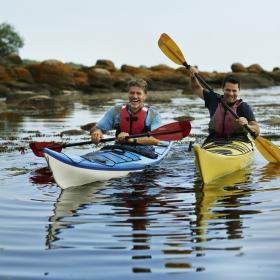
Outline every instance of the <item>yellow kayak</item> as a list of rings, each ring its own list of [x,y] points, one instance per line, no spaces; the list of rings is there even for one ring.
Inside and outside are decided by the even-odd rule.
[[[251,163],[254,155],[255,147],[253,143],[248,140],[244,140],[234,139],[232,140],[219,140],[208,142],[202,146],[194,145],[194,149],[196,161],[196,164],[204,184],[206,184],[220,177],[224,176],[233,172],[241,169],[245,167]]]

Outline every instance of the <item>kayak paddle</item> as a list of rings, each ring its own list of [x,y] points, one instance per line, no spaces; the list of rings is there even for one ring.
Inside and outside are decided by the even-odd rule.
[[[259,151],[267,161],[274,163],[280,163],[280,148],[268,140],[258,135],[248,127],[248,125],[243,126],[251,135],[255,140],[256,146]],[[163,53],[171,60],[176,64],[185,66],[189,70],[191,66],[187,63],[185,59],[183,54],[180,49],[177,45],[167,34],[163,33],[158,40],[158,44]],[[204,80],[204,79],[196,73],[195,74],[196,77],[201,84],[212,93],[216,95],[218,99],[219,94],[214,91]],[[222,103],[233,116],[238,120],[239,117],[230,107],[223,99],[220,99]]]
[[[182,121],[178,122],[175,122],[164,125],[152,131],[146,133],[140,134],[130,135],[126,137],[126,139],[130,138],[151,137],[151,136],[161,141],[178,141],[189,135],[191,129],[191,125],[189,121]],[[29,144],[29,146],[35,155],[39,157],[44,157],[43,150],[44,148],[48,148],[60,152],[64,148],[68,147],[85,145],[89,144],[93,144],[92,141],[88,141],[73,143],[65,144],[67,143],[58,143],[53,141],[51,142],[33,142]],[[116,140],[114,136],[113,138],[109,138],[101,139],[102,143],[108,142]]]

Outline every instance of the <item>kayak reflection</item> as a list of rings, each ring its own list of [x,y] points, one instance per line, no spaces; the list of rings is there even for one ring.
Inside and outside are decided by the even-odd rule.
[[[64,248],[64,246],[55,245],[55,241],[59,241],[61,239],[59,237],[62,230],[69,228],[74,228],[74,226],[78,224],[87,223],[88,221],[79,220],[75,220],[75,217],[79,216],[78,212],[83,210],[87,208],[91,204],[104,199],[104,196],[99,193],[99,190],[102,189],[105,184],[104,182],[97,182],[81,187],[75,187],[62,190],[54,206],[54,214],[49,218],[49,222],[48,231],[46,238],[46,245],[49,249]]]
[[[214,240],[223,239],[234,239],[243,238],[243,215],[250,215],[259,213],[259,211],[246,209],[249,200],[247,199],[254,191],[251,176],[252,169],[242,169],[204,185],[201,186],[201,181],[197,181],[195,187],[196,203],[196,207],[195,211],[197,219],[193,227],[196,243],[201,243]],[[198,250],[205,250],[201,246]]]

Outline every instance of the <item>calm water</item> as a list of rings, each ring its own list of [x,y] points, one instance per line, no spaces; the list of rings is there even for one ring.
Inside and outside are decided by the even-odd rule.
[[[161,111],[164,124],[173,121],[175,117],[188,113],[194,117],[192,135],[183,141],[174,145],[170,153],[160,166],[119,179],[63,190],[56,185],[46,167],[44,159],[35,157],[28,149],[24,155],[14,148],[26,147],[30,141],[53,140],[61,140],[59,133],[99,119],[110,105],[120,101],[116,99],[94,107],[88,102],[76,103],[68,111],[49,117],[8,114],[2,115],[0,121],[0,140],[2,145],[8,146],[8,151],[0,154],[0,279],[225,279],[279,279],[280,265],[280,166],[269,164],[258,153],[252,166],[220,179],[209,185],[203,187],[195,169],[193,152],[187,152],[189,141],[201,142],[206,132],[208,114],[201,100],[184,97],[172,98],[171,103],[157,103],[153,104]],[[280,101],[280,87],[276,88],[243,92],[245,99],[252,104],[262,128],[262,136],[274,135],[273,143],[280,145],[280,127],[269,125],[267,120],[279,117]],[[87,153],[90,145],[66,149],[79,154]],[[88,139],[86,135],[65,137],[63,139],[69,142]]]

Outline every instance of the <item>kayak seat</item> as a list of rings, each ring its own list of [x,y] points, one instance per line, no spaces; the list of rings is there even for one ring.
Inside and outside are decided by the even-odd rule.
[[[229,148],[228,149],[223,149],[228,152],[224,153],[226,154],[232,154],[232,153],[229,149],[232,149],[238,151],[242,154],[244,154],[252,151],[253,150],[253,146],[252,142],[247,142],[250,143],[251,143],[251,147],[248,147],[248,145],[245,145],[237,144],[233,142],[228,142],[214,141],[216,142],[212,142],[203,144],[203,148],[207,150],[214,148],[213,152],[215,149],[216,148],[218,148],[217,151],[218,150],[224,150],[219,148],[219,147]]]
[[[223,155],[229,155],[233,154],[232,151],[225,149],[211,149],[211,152]]]

